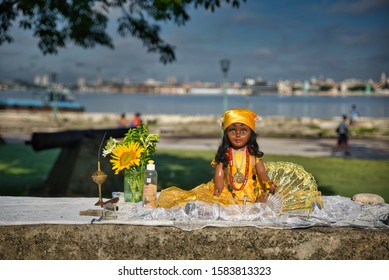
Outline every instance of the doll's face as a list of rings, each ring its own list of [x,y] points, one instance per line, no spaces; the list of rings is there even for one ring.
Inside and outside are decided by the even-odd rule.
[[[231,144],[234,149],[238,149],[242,148],[246,146],[249,140],[251,133],[251,129],[247,125],[240,123],[234,123],[229,126],[228,126],[226,130],[227,136]]]

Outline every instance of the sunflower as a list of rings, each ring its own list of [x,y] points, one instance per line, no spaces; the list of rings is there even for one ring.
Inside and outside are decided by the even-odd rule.
[[[140,162],[141,155],[145,148],[141,147],[139,143],[130,142],[122,145],[117,145],[112,152],[112,158],[110,161],[113,165],[112,170],[115,170],[115,174],[118,174],[121,170],[130,168],[135,165],[139,166]]]

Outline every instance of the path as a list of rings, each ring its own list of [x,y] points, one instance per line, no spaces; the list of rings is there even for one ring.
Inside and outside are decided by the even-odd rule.
[[[340,151],[334,154],[332,153],[331,149],[336,142],[336,139],[328,138],[316,138],[312,139],[306,138],[267,138],[263,137],[258,140],[260,148],[265,154],[286,155],[297,155],[309,157],[329,156],[344,157],[344,153]],[[389,160],[389,140],[379,139],[354,139],[350,138],[350,155],[345,158],[369,159],[376,160]],[[180,137],[161,137],[158,148],[165,149],[208,150],[216,152],[220,142],[220,138],[202,138]],[[17,137],[4,138],[5,143],[21,143],[29,139],[24,137],[16,138]]]

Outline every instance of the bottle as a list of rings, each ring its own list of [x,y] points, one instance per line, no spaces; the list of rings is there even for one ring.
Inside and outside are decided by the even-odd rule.
[[[148,208],[156,208],[157,188],[158,175],[156,170],[155,169],[155,165],[153,160],[149,160],[146,169],[144,176],[143,193],[143,207]]]

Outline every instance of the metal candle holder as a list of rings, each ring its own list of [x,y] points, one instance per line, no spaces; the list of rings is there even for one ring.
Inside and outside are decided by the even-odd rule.
[[[94,173],[91,175],[92,179],[98,186],[99,195],[99,199],[95,205],[95,206],[99,206],[103,207],[104,205],[102,198],[102,184],[106,181],[107,177],[107,176],[100,168],[100,161],[98,161],[98,170]]]

